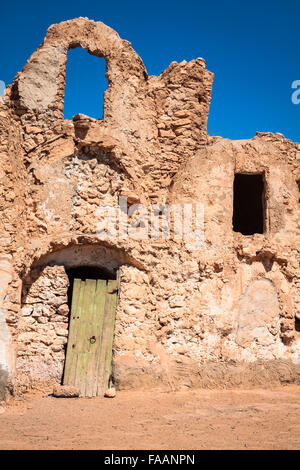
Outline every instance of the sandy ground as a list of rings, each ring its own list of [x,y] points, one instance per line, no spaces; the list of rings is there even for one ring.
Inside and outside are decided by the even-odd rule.
[[[243,390],[228,391],[195,390],[175,392],[119,392],[114,399],[101,398],[85,399],[57,399],[38,392],[28,395],[22,400],[11,402],[0,415],[0,449],[150,449],[172,450],[205,449],[300,449],[300,387],[287,386],[271,390]]]

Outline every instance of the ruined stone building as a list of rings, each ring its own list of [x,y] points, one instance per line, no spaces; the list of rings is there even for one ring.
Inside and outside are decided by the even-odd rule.
[[[142,61],[127,41],[106,25],[82,17],[51,26],[42,44],[6,90],[4,103],[0,105],[1,210],[0,227],[0,394],[21,393],[29,388],[63,382],[66,351],[76,349],[76,341],[68,344],[69,323],[80,316],[75,306],[70,316],[73,285],[93,279],[87,304],[92,310],[95,306],[95,285],[103,286],[107,296],[114,295],[117,300],[108,338],[91,333],[98,319],[96,307],[87,327],[78,330],[89,349],[80,363],[80,374],[90,380],[105,363],[106,381],[113,381],[118,389],[161,387],[176,389],[184,387],[234,387],[298,381],[300,372],[300,192],[300,145],[284,138],[281,134],[259,133],[252,139],[235,141],[206,135],[213,78],[202,58],[172,64],[159,76],[149,76]],[[108,88],[104,95],[103,119],[97,120],[79,114],[71,121],[63,117],[66,64],[68,49],[78,47],[106,60]],[[171,226],[169,236],[162,231],[156,236],[128,236],[127,227],[145,234],[150,227],[138,222],[141,208],[156,209],[163,224],[165,207],[203,207],[203,241],[193,247]],[[118,236],[100,237],[97,229],[98,207],[113,207],[121,217],[120,198],[127,199],[128,216]],[[106,343],[106,357],[97,355],[95,364],[89,362],[91,347]],[[92,394],[101,394],[103,389],[95,387]]]

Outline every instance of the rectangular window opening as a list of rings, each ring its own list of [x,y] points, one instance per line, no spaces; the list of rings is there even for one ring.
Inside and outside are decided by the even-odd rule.
[[[298,201],[300,204],[300,180],[295,181],[297,182],[299,193],[299,197]]]
[[[233,216],[233,231],[242,233],[244,235],[252,235],[256,233],[263,234],[265,229],[265,185],[264,174],[244,174],[236,173],[234,180],[234,193]]]
[[[106,77],[106,62],[104,58],[91,55],[87,50],[77,47],[68,51],[68,57],[66,71],[65,98],[64,101],[64,119],[71,119],[78,113],[86,115],[95,119],[103,119],[103,113],[104,93],[108,85]]]

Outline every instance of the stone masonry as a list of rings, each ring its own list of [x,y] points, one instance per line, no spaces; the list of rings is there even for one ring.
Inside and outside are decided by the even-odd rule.
[[[68,269],[82,266],[98,267],[112,274],[120,272],[120,288],[113,348],[113,369],[115,385],[119,388],[152,388],[268,386],[274,383],[298,382],[300,377],[300,192],[300,145],[284,138],[281,134],[259,133],[252,139],[236,141],[206,135],[213,78],[201,58],[179,63],[174,62],[158,77],[148,75],[142,61],[127,41],[121,39],[116,32],[102,23],[79,18],[50,26],[43,42],[6,90],[4,103],[0,107],[0,398],[50,383],[60,383],[62,379],[69,322]],[[101,206],[119,207],[119,197],[126,197],[131,209],[164,205],[202,204],[204,208],[204,242],[198,249],[191,249],[181,238],[119,237],[101,240],[97,234],[97,209]],[[65,78],[68,49],[81,46],[94,56],[106,58],[108,87],[104,95],[103,121],[77,114],[72,121],[63,118]],[[233,229],[233,182],[236,173],[263,175],[265,186],[265,209],[264,232],[246,236]],[[133,211],[126,223],[133,228],[139,217]]]

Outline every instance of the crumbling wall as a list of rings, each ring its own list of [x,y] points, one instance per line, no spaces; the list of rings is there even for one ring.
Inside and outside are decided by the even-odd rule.
[[[68,299],[67,294],[69,283],[68,277],[62,266],[47,266],[41,269],[33,269],[23,283],[21,316],[18,324],[17,343],[17,361],[16,365],[18,381],[21,387],[33,386],[38,383],[46,383],[52,380],[61,382],[65,356],[65,346],[67,342],[69,315]]]
[[[259,133],[252,139],[237,141],[208,136],[206,127],[210,103],[213,74],[206,70],[204,59],[173,63],[158,77],[149,77],[141,60],[128,42],[121,39],[111,28],[82,17],[50,27],[42,44],[6,91],[5,105],[0,105],[0,196],[1,211],[0,230],[0,391],[15,383],[26,388],[40,382],[61,381],[68,325],[66,294],[68,283],[65,269],[83,265],[105,267],[113,273],[120,268],[121,287],[115,331],[113,365],[116,384],[119,388],[163,386],[172,387],[265,385],[299,380],[300,347],[299,318],[299,263],[300,229],[299,218],[300,144],[291,142],[279,134]],[[150,213],[154,204],[202,204],[204,211],[204,243],[195,250],[183,239],[176,239],[172,227],[169,236],[150,237],[150,223],[140,227],[148,237],[137,237],[138,213],[131,214],[123,223],[133,236],[98,237],[99,207],[109,206],[124,214],[118,205],[120,196],[128,198],[128,208],[140,203]],[[103,121],[77,114],[72,121],[63,119],[65,76],[68,49],[81,46],[96,56],[106,58],[108,89],[105,93]],[[264,174],[266,211],[265,233],[248,236],[232,231],[234,173]]]
[[[24,197],[27,178],[23,163],[23,153],[21,145],[21,128],[13,118],[10,111],[6,105],[0,103],[0,210],[1,214],[0,221],[0,335],[0,399],[5,398],[8,390],[12,390],[12,371],[15,365],[15,357],[10,326],[16,324],[20,307],[19,302],[20,280],[16,272],[15,266],[18,262],[18,255],[22,250],[22,244],[26,237],[24,224],[25,220],[24,214],[25,202]],[[7,293],[11,289],[10,297]]]

